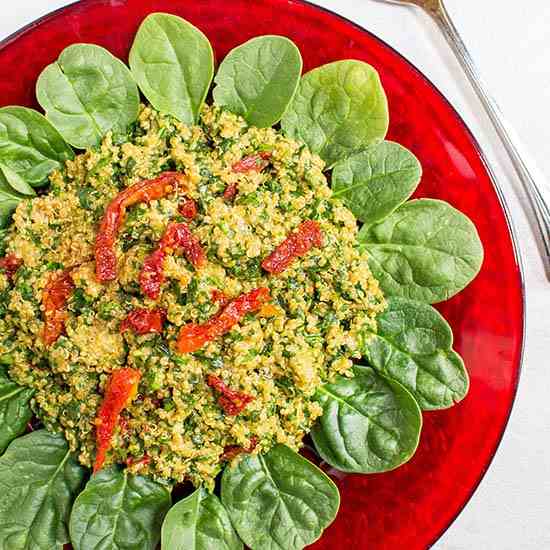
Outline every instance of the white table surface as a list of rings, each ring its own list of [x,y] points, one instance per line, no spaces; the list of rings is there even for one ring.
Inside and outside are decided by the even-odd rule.
[[[474,496],[459,517],[434,548],[440,550],[550,550],[550,283],[546,280],[524,194],[497,139],[445,42],[428,19],[416,10],[385,5],[369,0],[316,0],[319,4],[357,22],[391,44],[431,78],[463,116],[481,144],[504,188],[518,233],[525,270],[527,295],[527,337],[522,378],[516,403],[508,428],[498,452],[487,474]],[[445,0],[485,78],[507,117],[513,124],[546,178],[550,183],[550,3],[546,0]],[[37,17],[68,3],[62,0],[20,0],[3,4],[0,22],[0,40]]]

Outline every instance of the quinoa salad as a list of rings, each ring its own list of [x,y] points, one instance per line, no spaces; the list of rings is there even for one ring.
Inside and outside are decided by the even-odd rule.
[[[356,248],[357,221],[340,200],[332,198],[323,170],[324,162],[304,145],[282,136],[277,130],[248,127],[242,118],[216,107],[204,107],[199,125],[189,127],[144,105],[127,143],[115,143],[109,134],[97,149],[85,152],[51,175],[51,193],[19,204],[7,239],[7,252],[23,261],[12,282],[6,273],[0,275],[2,315],[0,350],[13,381],[36,390],[35,398],[41,420],[49,429],[62,432],[84,466],[92,466],[96,450],[95,420],[110,372],[125,365],[142,373],[136,397],[121,414],[105,463],[126,463],[132,472],[212,486],[224,460],[237,448],[263,453],[279,442],[296,449],[323,409],[313,397],[318,387],[340,374],[349,374],[364,329],[373,330],[376,314],[384,309],[384,298],[368,267],[367,255]],[[184,173],[189,187],[157,200],[139,203],[128,209],[115,247],[119,278],[103,286],[95,277],[94,247],[98,225],[109,202],[124,189],[169,170]],[[220,310],[220,298],[229,300],[259,287],[268,288],[271,298],[257,313],[247,314],[241,323],[192,354],[179,354],[176,343],[179,329],[188,323],[204,323]],[[139,276],[145,260],[172,222],[186,223],[205,251],[208,261],[198,270],[183,255],[171,254],[164,259],[165,282],[155,301],[140,292]],[[276,277],[262,269],[261,262],[305,220],[316,220],[323,234],[323,244],[297,259]],[[44,329],[42,295],[49,280],[67,270],[75,286],[67,302],[64,333],[48,347],[41,337]],[[253,398],[240,415],[225,414],[206,378],[215,375],[230,387]],[[161,330],[141,335],[120,327],[130,313],[141,308],[162,310],[166,316]],[[266,165],[238,171],[238,163],[261,152],[270,154]],[[238,184],[238,196],[228,197],[227,189]]]

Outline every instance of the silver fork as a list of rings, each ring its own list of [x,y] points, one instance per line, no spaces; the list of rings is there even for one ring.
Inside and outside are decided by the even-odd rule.
[[[538,172],[535,179],[535,173],[536,167],[528,167],[527,159],[517,135],[504,118],[496,102],[488,92],[468,50],[444,5],[443,0],[377,0],[386,3],[413,6],[419,7],[430,15],[444,35],[448,43],[456,55],[477,95],[484,106],[507,152],[529,198],[541,233],[543,246],[543,261],[548,279],[550,280],[550,189]]]

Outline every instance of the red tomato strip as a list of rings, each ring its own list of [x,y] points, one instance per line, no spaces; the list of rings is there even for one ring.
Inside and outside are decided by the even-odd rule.
[[[156,250],[145,259],[143,267],[140,273],[139,279],[142,292],[151,299],[156,300],[160,294],[161,286],[165,279],[164,270],[163,266],[166,255],[175,251],[176,249],[181,248],[186,258],[194,267],[199,268],[203,266],[206,262],[206,255],[197,237],[193,235],[185,223],[176,223],[172,222],[168,226]]]
[[[64,331],[66,318],[67,314],[65,309],[66,303],[73,291],[74,285],[70,274],[67,270],[50,278],[42,292],[42,302],[44,309],[44,326],[42,336],[43,341],[47,347],[53,344]]]
[[[162,309],[154,309],[150,310],[145,308],[136,308],[130,312],[126,318],[120,323],[120,331],[121,333],[131,328],[136,334],[141,335],[151,333],[161,333],[163,328],[163,324],[166,317],[166,312]]]
[[[205,344],[226,333],[243,318],[246,314],[260,310],[263,304],[270,300],[269,288],[260,287],[238,297],[230,301],[213,317],[205,323],[201,325],[191,323],[182,327],[178,337],[177,348],[180,353],[188,353],[196,351],[201,348]]]
[[[260,172],[266,167],[268,166],[271,156],[270,152],[265,151],[259,153],[247,156],[232,165],[232,171],[238,173],[244,173],[252,171]]]
[[[256,154],[246,156],[232,165],[232,171],[236,173],[245,173],[253,171],[259,172],[268,166],[271,156],[271,152],[261,152]],[[223,194],[224,199],[230,201],[237,195],[238,187],[236,183],[233,183],[227,186]]]
[[[0,259],[0,269],[4,270],[7,277],[11,280],[19,268],[23,263],[21,259],[16,257],[14,254],[10,254]]]
[[[225,200],[229,201],[233,200],[236,195],[238,191],[238,188],[236,183],[231,183],[233,184],[228,185],[224,191],[223,196]]]
[[[221,461],[229,461],[231,460],[240,454],[245,453],[251,453],[256,447],[258,443],[258,439],[256,436],[252,436],[250,440],[250,445],[246,448],[236,445],[226,446],[222,455],[221,456]]]
[[[211,296],[212,302],[217,303],[221,306],[223,307],[224,306],[229,302],[229,298],[223,292],[218,289],[213,289],[211,292]]]
[[[136,395],[141,374],[138,370],[130,368],[121,368],[113,371],[108,380],[103,400],[101,404],[95,421],[96,429],[96,457],[93,470],[94,474],[102,468],[106,458],[106,454],[110,447],[115,428],[118,422],[121,411],[129,405]]]
[[[302,222],[296,231],[288,236],[261,264],[263,269],[273,274],[279,274],[289,267],[292,262],[297,258],[303,256],[314,247],[321,247],[323,244],[323,236],[319,224],[312,220],[307,220]]]
[[[126,461],[127,466],[140,465],[148,465],[151,461],[151,457],[145,454],[142,458],[129,457]]]
[[[129,187],[117,195],[108,205],[100,224],[95,244],[96,276],[101,283],[116,279],[116,256],[114,248],[116,239],[124,218],[125,212],[128,207],[141,202],[147,202],[167,196],[180,186],[185,189],[186,178],[183,174],[175,172],[164,172],[155,179],[143,180]]]
[[[178,209],[179,213],[187,219],[192,220],[197,216],[198,210],[197,203],[192,199],[187,199],[179,205]]]
[[[227,387],[223,381],[218,377],[210,374],[207,379],[207,384],[221,394],[218,398],[218,403],[224,410],[227,415],[234,416],[238,415],[254,398],[242,392],[238,392]]]

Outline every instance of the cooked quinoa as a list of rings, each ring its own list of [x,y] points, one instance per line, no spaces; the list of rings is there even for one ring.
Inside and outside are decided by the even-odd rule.
[[[189,127],[146,106],[123,143],[108,135],[97,149],[86,151],[52,175],[49,193],[20,203],[5,239],[6,251],[24,261],[12,280],[0,273],[0,352],[14,382],[34,388],[33,408],[48,430],[62,431],[83,465],[92,466],[96,450],[94,422],[110,372],[126,365],[142,372],[137,398],[122,412],[106,463],[127,463],[132,472],[179,482],[185,480],[211,487],[223,464],[224,448],[237,446],[263,453],[279,442],[296,449],[322,410],[314,398],[317,387],[338,374],[349,374],[364,328],[373,329],[376,314],[385,308],[383,296],[368,267],[366,254],[355,247],[357,225],[352,213],[330,194],[321,159],[274,129],[249,127],[241,118],[215,107],[204,107],[199,125]],[[187,224],[207,252],[207,266],[196,271],[183,256],[168,255],[164,264],[166,281],[156,302],[141,294],[138,278],[145,257],[152,251],[171,221],[186,221],[177,210],[184,197],[176,194],[129,208],[116,244],[118,279],[103,285],[95,277],[94,244],[98,225],[109,202],[125,187],[172,169],[186,174],[190,185],[186,196],[196,200],[199,215]],[[269,287],[273,302],[269,314],[249,314],[227,334],[205,345],[198,353],[178,354],[175,345],[179,329],[188,322],[203,323],[217,313],[220,306],[211,299],[215,288],[231,298],[261,286]],[[70,268],[75,287],[69,302],[64,334],[47,349],[42,341],[43,318],[42,291],[51,275]],[[307,218],[318,221],[323,233],[323,248],[314,248],[279,275],[269,275],[261,269],[260,262]],[[133,308],[163,307],[168,316],[162,334],[137,335],[131,330],[120,333],[120,323]],[[231,387],[254,398],[238,416],[226,415],[205,380],[212,373]],[[270,151],[270,166],[261,172],[235,173],[231,166],[248,154]],[[223,191],[235,182],[239,192],[233,201],[224,200]]]

